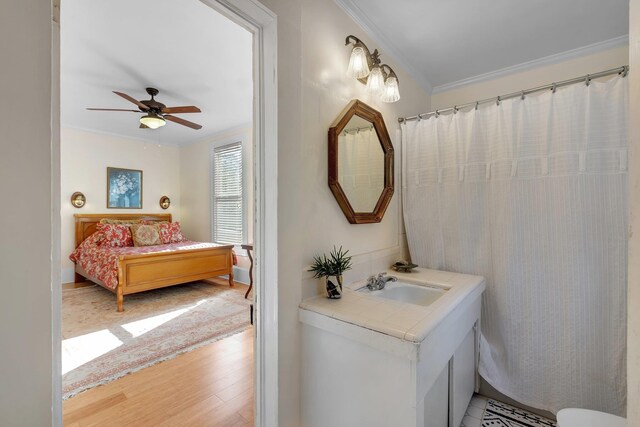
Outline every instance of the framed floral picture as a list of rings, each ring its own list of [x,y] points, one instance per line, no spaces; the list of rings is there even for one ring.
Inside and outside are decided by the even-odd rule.
[[[107,167],[107,208],[134,209],[142,209],[142,176],[143,172],[140,170],[136,170]]]

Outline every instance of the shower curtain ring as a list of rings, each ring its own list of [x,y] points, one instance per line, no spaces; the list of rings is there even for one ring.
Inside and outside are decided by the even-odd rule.
[[[524,100],[525,98],[525,91],[523,91],[525,90],[521,91],[521,100]]]
[[[475,104],[475,110],[478,110],[479,104],[478,100]]]
[[[501,97],[499,95],[496,99],[496,105],[499,106],[501,101]]]
[[[440,114],[439,111],[440,110],[435,110],[435,117],[438,118]]]
[[[622,69],[621,75],[623,78],[627,76],[629,69],[629,67],[627,66],[623,66],[623,71]]]
[[[585,80],[585,82],[586,86],[590,86],[591,78],[589,74],[587,74]]]
[[[453,109],[454,114],[457,114],[458,110],[458,107],[456,106],[454,106]]]
[[[552,84],[552,88],[551,86],[552,93],[556,93],[557,86],[555,82],[553,83]]]

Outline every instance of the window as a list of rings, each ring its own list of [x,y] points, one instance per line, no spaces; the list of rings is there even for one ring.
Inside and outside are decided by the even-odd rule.
[[[243,239],[243,173],[242,142],[237,142],[214,148],[212,155],[212,164],[213,194],[212,201],[213,207],[212,211],[213,217],[212,237],[214,242],[240,245]]]

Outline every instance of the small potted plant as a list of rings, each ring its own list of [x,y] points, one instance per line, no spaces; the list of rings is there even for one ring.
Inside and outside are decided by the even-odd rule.
[[[351,268],[351,257],[347,255],[349,251],[343,251],[341,246],[338,250],[334,246],[328,257],[325,253],[321,256],[314,256],[314,262],[309,271],[315,273],[314,278],[326,278],[326,290],[329,299],[339,299],[342,295],[342,285],[343,279],[342,274]],[[332,280],[332,277],[335,281],[335,284]]]

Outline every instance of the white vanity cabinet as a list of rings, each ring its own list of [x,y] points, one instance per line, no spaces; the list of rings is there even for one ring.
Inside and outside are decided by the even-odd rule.
[[[475,326],[466,336],[447,365],[440,373],[437,379],[424,398],[424,417],[421,425],[429,427],[437,427],[460,426],[465,413],[476,387],[477,358],[476,335]]]
[[[450,286],[443,279],[436,283],[441,286],[449,286],[446,295],[420,312],[406,304],[363,297],[356,292],[346,290],[341,301],[330,301],[325,298],[315,298],[301,303],[299,314],[303,326],[302,347],[302,376],[303,382],[302,413],[305,426],[316,427],[375,427],[438,427],[459,426],[474,391],[477,367],[477,327],[480,317],[481,296],[484,289],[484,278],[430,270],[422,270],[426,283],[433,283],[433,276],[442,277],[434,273],[448,273]]]

